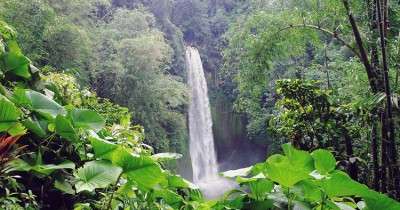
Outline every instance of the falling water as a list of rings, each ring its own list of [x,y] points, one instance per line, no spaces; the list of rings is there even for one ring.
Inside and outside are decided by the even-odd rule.
[[[209,100],[207,92],[207,85],[200,56],[198,51],[196,48],[188,46],[186,50],[186,54],[188,66],[188,80],[191,92],[191,98],[189,112],[190,152],[192,162],[193,174],[193,179],[194,183],[201,183],[216,177],[218,172],[212,129],[212,121]]]
[[[212,130],[212,121],[206,81],[199,52],[195,47],[188,46],[186,50],[186,55],[188,67],[188,78],[191,94],[191,98],[189,112],[190,153],[193,171],[193,182],[200,187],[206,199],[212,199],[217,198],[222,195],[225,190],[229,188],[233,188],[236,185],[232,181],[218,176],[218,168]]]

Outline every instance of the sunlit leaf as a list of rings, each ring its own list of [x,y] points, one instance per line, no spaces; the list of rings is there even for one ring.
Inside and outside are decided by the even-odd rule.
[[[312,155],[314,158],[314,162],[316,170],[321,174],[326,174],[335,169],[336,165],[336,160],[333,155],[329,151],[321,149],[320,149],[313,151]]]
[[[10,52],[6,52],[1,54],[0,55],[0,70],[4,72],[7,75],[18,76],[24,78],[30,78],[31,74],[29,72],[29,67],[30,61],[25,56],[18,54]]]
[[[337,172],[338,173],[334,172],[331,177],[320,180],[315,180],[315,184],[321,187],[324,191],[329,197],[348,196],[364,196],[369,195],[370,191],[368,187],[353,180],[346,174]]]
[[[70,123],[68,119],[61,115],[57,115],[57,116],[55,119],[55,132],[61,136],[62,137],[74,142],[76,142],[79,140],[79,136],[76,133],[76,132]]]
[[[244,195],[239,195],[237,196],[231,200],[224,200],[223,205],[228,208],[231,209],[243,209],[244,205],[244,202],[243,201],[245,197]]]
[[[258,198],[264,194],[271,192],[274,188],[274,186],[273,182],[267,179],[249,178],[247,178],[237,177],[236,181],[241,184],[248,185],[246,186],[250,187],[251,191],[254,195],[254,196]]]
[[[291,168],[295,168],[302,171],[309,173],[313,171],[315,169],[314,166],[314,162],[313,164],[314,159],[312,157],[308,152],[295,149],[290,143],[286,143],[288,144],[283,144],[282,147],[290,165],[291,165]]]
[[[89,138],[94,151],[95,158],[100,158],[106,160],[111,160],[111,156],[116,150],[120,148],[121,147],[111,142],[98,138],[91,137]]]
[[[105,123],[104,119],[96,112],[92,110],[84,109],[75,109],[71,111],[71,114],[75,127],[81,127],[94,130],[95,132],[99,132],[104,127]]]
[[[16,106],[21,107],[26,107],[31,103],[30,99],[26,96],[26,90],[22,89],[17,89],[13,91],[13,94],[11,100]]]
[[[180,205],[183,200],[183,199],[181,196],[170,190],[155,190],[153,193],[153,197],[155,198],[159,198],[163,199],[164,202],[172,207],[174,207],[174,209],[179,209]]]
[[[45,117],[50,120],[53,120],[57,115],[61,115],[65,116],[66,112],[64,108],[51,99],[44,95],[38,92],[31,90],[29,90],[25,92],[28,99],[29,98],[32,103],[31,106],[32,110]]]
[[[316,202],[320,201],[323,199],[323,195],[319,187],[315,185],[313,181],[309,180],[304,180],[297,183],[293,186],[290,189],[290,191],[294,193],[298,196],[306,201],[313,203]]]
[[[62,169],[75,169],[75,165],[74,163],[70,161],[66,161],[66,162],[59,164],[48,164],[38,165],[32,166],[32,169],[36,171],[44,174],[49,175],[55,171],[55,170]]]
[[[156,154],[151,156],[152,159],[156,161],[163,161],[170,160],[174,160],[182,158],[182,154],[174,153],[158,153]]]
[[[199,187],[190,182],[183,178],[178,175],[167,174],[168,187],[171,188],[183,188],[198,189]]]
[[[265,165],[266,175],[269,179],[287,187],[290,187],[300,181],[312,178],[312,177],[303,171],[296,170],[290,167],[287,166],[289,165],[282,164],[268,163],[268,161]]]
[[[239,176],[243,176],[243,177],[248,175],[250,172],[252,168],[253,167],[249,167],[245,168],[237,169],[235,170],[231,170],[223,172],[220,173],[221,176],[229,178],[234,178]]]
[[[150,157],[144,156],[133,155],[123,150],[119,150],[114,152],[111,158],[113,163],[118,166],[122,168],[124,173],[128,176],[128,179],[132,180],[137,183],[139,188],[143,190],[147,190],[152,188],[161,182],[166,177],[161,170],[160,166],[155,163]]]
[[[20,135],[25,133],[26,132],[25,128],[19,121],[19,112],[18,108],[14,106],[14,104],[10,102],[3,98],[0,98],[0,132],[7,131],[8,129],[8,133],[12,136]]]
[[[371,190],[368,191],[370,192],[365,194],[367,195],[362,196],[368,209],[376,209],[395,210],[400,209],[400,203],[388,197],[387,196]]]
[[[77,179],[77,183],[75,185],[77,192],[85,191],[85,190],[89,191],[93,191],[95,189],[100,188],[104,188],[111,184],[116,182],[122,171],[122,169],[118,167],[113,165],[110,161],[92,161],[86,163],[83,167],[78,169],[74,174]]]

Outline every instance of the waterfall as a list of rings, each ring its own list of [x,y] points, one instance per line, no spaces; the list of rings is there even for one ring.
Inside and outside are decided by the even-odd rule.
[[[186,56],[188,68],[188,82],[190,87],[191,95],[189,114],[190,151],[193,171],[193,183],[198,184],[204,183],[217,178],[218,170],[212,130],[212,121],[206,81],[199,52],[196,48],[187,45],[186,52]]]

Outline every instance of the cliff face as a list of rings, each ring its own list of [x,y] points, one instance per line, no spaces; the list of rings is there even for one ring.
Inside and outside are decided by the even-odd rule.
[[[218,163],[219,165],[219,171],[224,171],[247,167],[266,160],[267,154],[266,150],[248,139],[246,129],[246,119],[238,115],[231,112],[228,103],[221,98],[217,98],[215,102],[211,107],[211,111],[213,122],[213,131]]]

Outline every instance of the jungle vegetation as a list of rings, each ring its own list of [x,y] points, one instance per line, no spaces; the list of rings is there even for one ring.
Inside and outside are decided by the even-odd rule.
[[[400,209],[399,121],[400,2],[383,0],[308,0],[304,1],[242,0],[2,0],[0,7],[0,208],[5,209],[395,209]],[[231,104],[232,111],[247,117],[247,131],[249,138],[270,152],[266,161],[247,168],[224,172],[219,175],[235,179],[242,188],[229,190],[221,199],[206,201],[198,187],[175,173],[177,160],[188,153],[187,115],[189,96],[186,80],[185,44],[196,46],[202,53],[203,64],[207,72],[212,98],[222,98]]]

